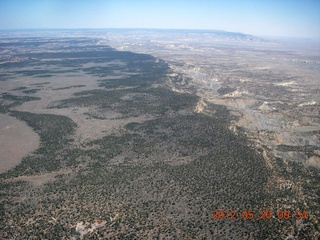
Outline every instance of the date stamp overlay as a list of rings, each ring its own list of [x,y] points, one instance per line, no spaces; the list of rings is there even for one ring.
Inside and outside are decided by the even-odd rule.
[[[308,217],[307,211],[303,210],[296,210],[280,209],[273,211],[269,209],[262,209],[257,211],[251,210],[227,210],[217,209],[212,211],[212,220],[217,220],[228,219],[235,220],[239,219],[248,220],[266,220],[274,218],[282,220],[293,219],[299,220],[302,219],[307,219]]]

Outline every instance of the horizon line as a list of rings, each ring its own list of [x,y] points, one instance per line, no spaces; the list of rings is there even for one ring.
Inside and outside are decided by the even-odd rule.
[[[320,42],[320,37],[316,37],[294,36],[287,36],[257,35],[241,32],[236,32],[224,30],[212,29],[199,29],[177,28],[141,28],[119,27],[104,27],[106,28],[100,27],[78,28],[67,28],[51,27],[53,28],[47,27],[49,28],[0,28],[1,33],[2,32],[9,31],[7,32],[14,31],[59,31],[63,30],[64,31],[70,31],[75,30],[79,31],[94,30],[134,30],[155,31],[183,31],[188,32],[188,31],[192,32],[203,31],[221,33],[229,33],[240,34],[246,36],[261,38],[279,38],[296,39],[315,40],[319,40]]]

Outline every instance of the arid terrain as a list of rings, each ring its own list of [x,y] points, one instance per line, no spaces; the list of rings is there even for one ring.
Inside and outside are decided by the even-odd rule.
[[[319,44],[312,42],[288,42],[265,39],[243,34],[217,31],[131,30],[115,30],[0,32],[0,196],[0,220],[3,224],[0,238],[7,239],[270,239],[318,239],[320,235],[319,221],[320,171],[320,61]],[[225,215],[215,218],[215,210],[223,210]],[[238,213],[234,219],[226,211]],[[291,214],[283,217],[283,210]]]
[[[141,53],[151,54],[167,61],[176,74],[183,76],[173,87],[177,91],[194,92],[204,100],[224,105],[242,118],[233,124],[246,129],[258,140],[267,145],[278,156],[287,160],[294,160],[309,164],[308,157],[302,153],[296,156],[278,150],[276,146],[280,145],[301,146],[309,145],[320,147],[320,105],[320,43],[310,41],[290,43],[272,40],[266,40],[247,35],[226,35],[222,33],[198,32],[179,32],[172,34],[165,32],[154,32],[143,31],[123,34],[115,34],[107,38],[110,45],[120,50],[128,50]],[[320,165],[320,161],[318,157],[316,167]]]
[[[39,136],[28,126],[24,123],[14,118],[4,114],[0,114],[0,133],[2,137],[0,139],[0,173],[7,171],[15,166],[20,163],[20,162],[23,157],[37,148],[39,143]]]

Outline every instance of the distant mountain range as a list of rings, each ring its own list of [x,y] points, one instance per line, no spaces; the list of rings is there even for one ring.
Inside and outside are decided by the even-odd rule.
[[[99,34],[104,32],[115,33],[120,33],[124,35],[135,35],[158,34],[162,37],[170,35],[175,36],[180,35],[184,37],[193,36],[197,35],[200,37],[218,40],[237,40],[248,41],[261,42],[269,41],[264,39],[251,35],[238,32],[230,32],[221,30],[195,29],[150,29],[128,28],[99,28],[97,29],[22,29],[4,30],[0,30],[0,37],[6,37],[10,36],[19,37],[42,36],[52,35],[64,33],[66,34],[71,33],[75,33],[79,37],[82,33],[86,33],[84,36],[88,36],[87,35],[87,32]]]

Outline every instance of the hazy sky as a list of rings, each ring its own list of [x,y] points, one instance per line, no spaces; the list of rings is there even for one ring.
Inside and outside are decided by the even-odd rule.
[[[254,35],[275,36],[288,36],[320,38],[320,0],[196,0],[0,0],[0,29],[65,28],[153,28],[176,29],[210,29],[240,32]]]

